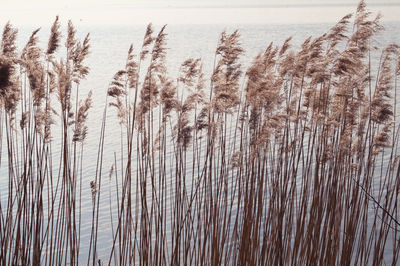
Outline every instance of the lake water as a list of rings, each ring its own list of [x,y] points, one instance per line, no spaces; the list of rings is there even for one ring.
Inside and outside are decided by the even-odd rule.
[[[124,67],[128,49],[131,43],[140,50],[146,26],[140,25],[100,25],[86,25],[82,22],[77,22],[77,32],[81,39],[89,32],[91,36],[91,53],[87,61],[91,71],[86,80],[81,83],[80,90],[81,97],[85,96],[89,90],[93,90],[93,106],[90,110],[88,123],[89,133],[85,142],[84,153],[82,216],[81,256],[85,257],[89,243],[92,209],[90,187],[89,182],[95,178],[97,151],[103,110],[108,86],[115,72]],[[186,58],[201,58],[206,79],[212,72],[215,50],[221,32],[226,29],[228,33],[238,28],[241,35],[241,42],[246,54],[241,58],[244,71],[254,57],[265,49],[271,41],[280,46],[287,37],[293,36],[292,44],[295,49],[309,36],[318,36],[329,30],[334,23],[324,21],[320,23],[309,23],[239,24],[235,23],[223,24],[173,24],[167,26],[166,31],[168,38],[167,68],[171,78],[176,79],[180,65]],[[107,121],[103,179],[101,205],[101,214],[99,220],[98,253],[100,259],[107,258],[112,244],[109,210],[108,188],[115,186],[109,183],[108,176],[108,170],[114,162],[114,152],[118,153],[120,145],[119,139],[120,129],[115,113],[111,111],[108,116]],[[400,21],[384,21],[385,30],[376,40],[377,46],[384,47],[390,43],[400,44]],[[2,169],[0,179],[1,193],[2,197],[7,190],[8,179],[5,170],[7,165],[4,160],[1,165]],[[19,29],[19,47],[23,46],[34,27],[25,26]],[[39,35],[43,44],[47,43],[49,28],[43,27]],[[160,25],[154,25],[155,33],[160,29]],[[378,64],[371,64],[375,69]],[[81,263],[87,262],[83,257]],[[375,54],[374,63],[378,59]],[[57,134],[53,133],[56,140]],[[31,21],[35,27],[35,21]],[[64,30],[64,38],[66,34]]]

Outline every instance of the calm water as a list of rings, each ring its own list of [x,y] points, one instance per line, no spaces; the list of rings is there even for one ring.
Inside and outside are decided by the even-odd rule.
[[[81,96],[85,96],[90,89],[94,91],[93,107],[90,111],[88,124],[89,132],[84,149],[84,156],[82,210],[81,256],[85,257],[89,242],[91,222],[91,204],[90,181],[94,179],[96,167],[97,147],[100,134],[100,128],[107,87],[112,78],[113,74],[124,66],[128,49],[131,43],[137,48],[141,46],[145,30],[145,26],[132,25],[134,26],[94,26],[77,28],[79,36],[83,38],[88,31],[91,35],[91,53],[87,63],[91,69],[89,76],[81,85]],[[171,78],[176,79],[180,64],[187,58],[201,58],[203,63],[205,77],[209,77],[212,71],[215,50],[220,34],[223,30],[231,31],[239,29],[245,54],[242,58],[243,70],[245,70],[254,57],[272,42],[280,46],[289,35],[293,37],[292,44],[295,49],[310,35],[316,37],[329,30],[334,23],[319,24],[247,25],[173,25],[167,26],[168,40],[167,68]],[[100,259],[108,257],[110,248],[112,244],[109,210],[109,203],[108,188],[115,186],[109,183],[108,171],[114,161],[114,152],[119,153],[119,140],[120,128],[114,112],[109,112],[107,120],[106,136],[102,191],[102,214],[99,220],[100,228],[98,251]],[[384,23],[386,29],[376,41],[377,46],[382,47],[393,42],[400,44],[400,22],[388,22]],[[1,195],[4,195],[7,190],[7,176],[5,171],[6,163],[2,162],[0,179]],[[26,27],[19,32],[19,47],[23,46],[34,28]],[[43,28],[40,34],[43,45],[47,43],[49,29]],[[155,33],[159,30],[161,26],[155,25]],[[54,133],[56,146],[58,133]]]

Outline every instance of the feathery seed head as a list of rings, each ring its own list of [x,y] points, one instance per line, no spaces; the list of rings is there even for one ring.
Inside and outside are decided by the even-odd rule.
[[[61,33],[59,29],[60,29],[59,17],[57,15],[56,18],[51,28],[50,39],[49,37],[48,46],[46,53],[48,56],[53,54],[58,48],[60,44]]]

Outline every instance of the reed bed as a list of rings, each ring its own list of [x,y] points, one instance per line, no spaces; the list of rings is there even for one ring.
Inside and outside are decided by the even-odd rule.
[[[81,42],[75,38],[75,27],[69,22],[64,60],[53,55],[61,44],[58,17],[52,27],[47,51],[38,48],[36,30],[20,54],[16,52],[15,41],[17,31],[9,23],[4,27],[0,56],[1,141],[7,149],[8,193],[0,200],[1,265],[28,264],[70,264],[171,265],[367,265],[397,264],[400,250],[400,210],[398,205],[400,186],[399,122],[397,112],[397,83],[400,72],[400,47],[393,43],[380,50],[374,45],[376,37],[382,29],[379,14],[375,17],[368,11],[365,2],[361,0],[355,13],[345,16],[325,34],[305,40],[299,49],[292,49],[290,37],[280,46],[271,44],[255,58],[248,69],[241,68],[240,59],[244,54],[238,31],[222,33],[215,54],[213,73],[208,79],[203,75],[201,59],[191,58],[182,63],[178,77],[171,79],[166,68],[167,44],[166,25],[155,34],[152,24],[148,26],[140,49],[129,48],[124,68],[117,71],[108,87],[98,145],[96,174],[90,184],[82,184],[83,150],[87,129],[86,122],[91,104],[91,93],[84,99],[79,99],[80,82],[90,72],[84,61],[89,52],[89,35]],[[109,254],[98,255],[99,218],[101,198],[109,197],[110,220]],[[120,130],[120,151],[116,150],[114,162],[104,161],[104,150],[108,136],[108,112],[117,114]],[[92,187],[92,220],[90,239],[81,239],[81,192],[84,185]],[[377,71],[372,70],[371,54],[380,52]],[[52,139],[52,128],[58,126],[59,140]],[[89,246],[88,254],[80,254],[81,245]],[[111,187],[104,187],[104,178],[115,184]]]
[[[34,31],[22,51],[18,52],[15,44],[17,32],[8,22],[3,30],[0,55],[1,127],[1,140],[7,151],[8,192],[2,196],[0,225],[1,239],[0,259],[2,265],[34,265],[45,264],[58,265],[67,264],[74,265],[78,263],[80,246],[81,184],[82,155],[83,143],[87,133],[86,121],[91,102],[91,92],[83,102],[76,97],[73,101],[73,95],[78,95],[79,83],[88,73],[88,69],[83,63],[89,52],[89,34],[82,43],[76,39],[74,26],[69,22],[66,44],[66,59],[57,59],[55,54],[60,45],[60,25],[57,17],[52,27],[47,50],[39,49],[37,33],[39,29]],[[52,128],[58,119],[58,134],[57,151],[53,151]],[[6,176],[2,176],[4,184]],[[59,158],[58,162],[52,159]]]

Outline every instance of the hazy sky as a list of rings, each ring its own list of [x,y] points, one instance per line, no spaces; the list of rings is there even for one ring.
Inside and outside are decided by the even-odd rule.
[[[173,7],[224,6],[228,7],[241,6],[274,6],[297,5],[331,5],[333,4],[338,5],[342,4],[349,5],[357,5],[360,0],[34,0],[36,1],[28,0],[2,0],[2,8],[16,8],[49,7],[55,8],[72,7],[77,7],[81,6],[88,7],[95,7],[93,6],[102,7],[118,6],[141,7]],[[400,0],[371,0],[366,3],[370,5],[389,4],[400,4]]]
[[[71,19],[77,24],[146,24],[151,21],[156,24],[170,23],[192,23],[196,24],[211,23],[298,23],[334,22],[347,13],[355,10],[359,0],[221,0],[116,0],[112,1],[107,0],[3,0],[0,11],[0,23],[4,24],[8,20],[17,25],[30,25],[45,26],[52,22],[56,15],[60,15],[62,21]],[[400,8],[400,0],[372,0],[366,2],[372,11],[381,11],[385,20],[399,20]]]

